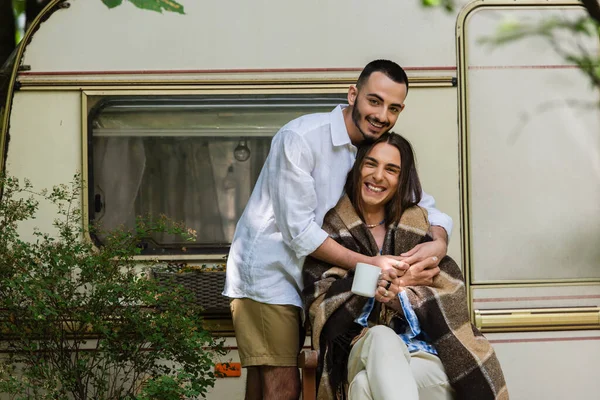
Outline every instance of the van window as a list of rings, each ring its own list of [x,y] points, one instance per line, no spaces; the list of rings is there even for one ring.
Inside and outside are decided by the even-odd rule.
[[[163,215],[180,222],[197,232],[197,241],[193,243],[181,243],[178,238],[163,234],[154,236],[143,243],[143,254],[167,255],[186,254],[219,254],[227,252],[238,220],[242,213],[268,154],[272,137],[284,124],[304,114],[330,111],[338,104],[345,102],[345,95],[313,95],[184,96],[176,97],[125,97],[101,99],[90,112],[88,122],[89,145],[88,152],[89,212],[90,222],[99,224],[103,230],[134,226],[136,216]],[[103,236],[92,235],[97,244],[102,245]]]

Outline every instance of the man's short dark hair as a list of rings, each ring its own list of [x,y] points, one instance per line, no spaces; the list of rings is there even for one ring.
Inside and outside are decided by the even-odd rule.
[[[404,83],[408,89],[409,84],[407,75],[403,68],[394,62],[389,60],[379,59],[371,62],[365,66],[360,75],[357,82],[357,88],[360,88],[368,79],[373,72],[381,72],[395,82],[400,83]]]

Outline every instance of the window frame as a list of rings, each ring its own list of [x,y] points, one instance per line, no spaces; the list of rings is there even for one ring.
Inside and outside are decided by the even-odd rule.
[[[296,88],[293,84],[286,88],[270,88],[263,85],[257,85],[253,87],[237,88],[220,88],[216,90],[210,88],[202,90],[196,89],[183,90],[179,89],[170,90],[158,89],[142,90],[138,89],[124,90],[82,90],[82,147],[82,177],[85,183],[83,188],[82,199],[83,221],[86,238],[97,246],[101,245],[100,241],[90,230],[90,226],[93,222],[95,202],[94,190],[89,189],[94,187],[93,170],[93,120],[102,110],[111,105],[128,103],[141,104],[166,97],[181,98],[194,96],[218,99],[235,96],[246,96],[267,95],[271,96],[320,95],[334,96],[347,94],[348,85],[336,84],[319,84],[308,88],[304,87]],[[195,246],[194,250],[186,253],[172,251],[165,254],[147,253],[135,257],[141,260],[148,259],[170,260],[196,260],[222,262],[228,254],[230,243],[220,243],[204,246]],[[182,247],[175,244],[167,247]]]

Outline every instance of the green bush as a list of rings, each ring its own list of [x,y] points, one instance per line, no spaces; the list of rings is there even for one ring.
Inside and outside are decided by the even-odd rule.
[[[198,308],[193,306],[188,293],[178,289],[166,289],[142,273],[152,266],[152,262],[141,263],[133,257],[140,253],[139,240],[155,232],[166,232],[188,236],[193,232],[163,217],[139,219],[135,229],[110,232],[103,247],[97,248],[85,238],[79,201],[82,191],[78,176],[71,185],[57,186],[48,191],[35,192],[29,181],[21,182],[13,178],[0,178],[0,187],[3,191],[0,206],[0,353],[8,354],[0,360],[0,394],[13,399],[178,399],[204,397],[208,388],[214,386],[214,356],[224,354],[221,340],[214,339],[203,327]],[[56,232],[51,234],[35,229],[31,238],[21,239],[19,225],[34,218],[41,202],[49,202],[57,207]]]

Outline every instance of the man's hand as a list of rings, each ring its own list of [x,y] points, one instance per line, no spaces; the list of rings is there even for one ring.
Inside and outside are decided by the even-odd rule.
[[[378,256],[372,257],[368,263],[380,267],[382,270],[382,279],[392,282],[399,287],[400,282],[399,279],[404,275],[405,271],[409,268],[409,264],[401,260],[400,257],[388,256],[389,255],[383,256]]]
[[[442,258],[446,256],[447,252],[447,236],[444,229],[436,226],[432,227],[432,235],[435,241],[423,243],[416,246],[408,252],[401,254],[402,260],[410,265],[410,267],[405,275],[399,282],[401,286],[431,285],[433,279],[439,272],[438,264]]]
[[[402,253],[402,261],[410,265],[411,268],[416,267],[422,270],[437,267],[441,259],[446,256],[447,246],[442,240],[437,240],[430,242],[422,243],[417,245],[412,249],[406,253]]]
[[[438,275],[440,271],[439,267],[435,266],[437,267],[429,268],[424,270],[420,270],[415,267],[409,268],[404,275],[397,280],[402,287],[407,286],[431,286],[433,283],[433,278]]]

